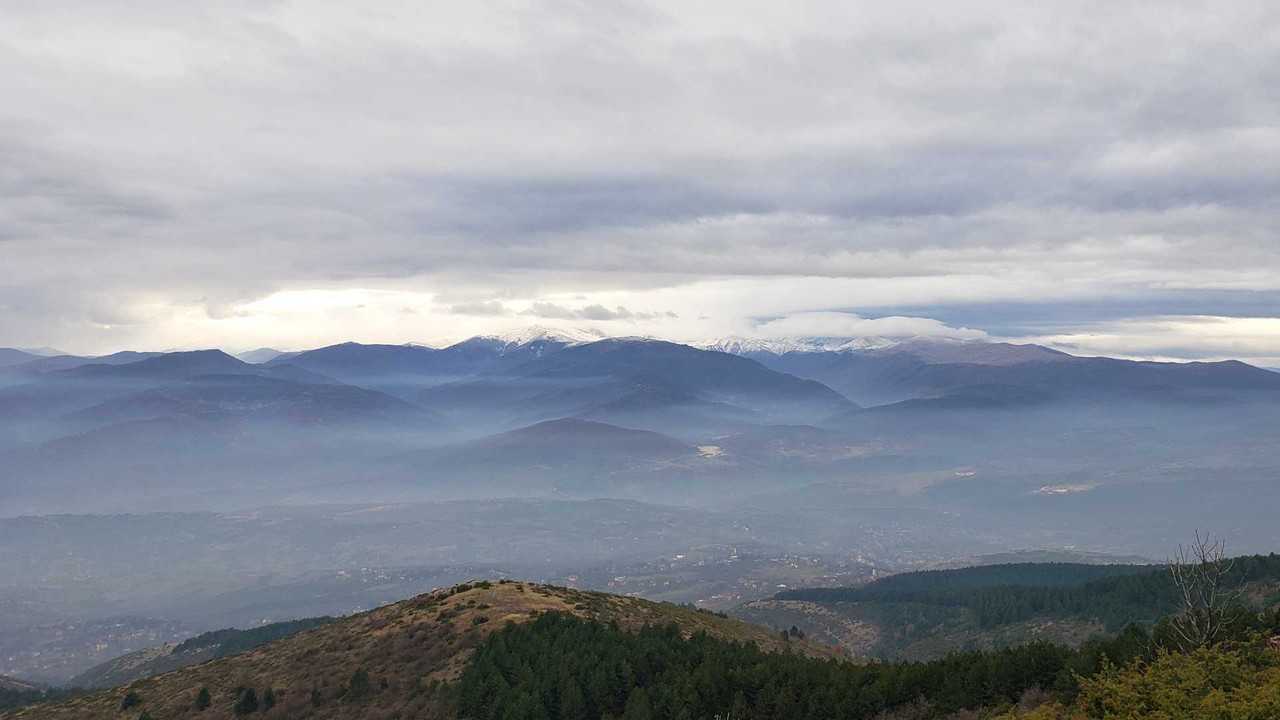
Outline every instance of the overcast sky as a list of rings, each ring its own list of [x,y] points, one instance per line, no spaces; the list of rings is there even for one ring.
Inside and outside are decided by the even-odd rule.
[[[1149,3],[830,2],[328,3],[0,1],[0,346],[53,346],[77,352],[212,346],[303,348],[342,340],[435,342],[537,323],[691,340],[729,334],[936,335],[1030,339],[1081,352],[1167,358],[1238,357],[1280,366],[1280,4],[1272,2]]]

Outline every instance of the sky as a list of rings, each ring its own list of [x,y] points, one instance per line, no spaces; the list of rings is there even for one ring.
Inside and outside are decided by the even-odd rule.
[[[727,335],[933,336],[1042,342],[1073,352],[1168,359],[1238,358],[1280,367],[1280,5],[1273,2],[657,2],[296,2],[0,2],[0,346],[51,346],[73,352],[209,347],[302,349],[341,341],[438,343],[535,324],[691,341]]]

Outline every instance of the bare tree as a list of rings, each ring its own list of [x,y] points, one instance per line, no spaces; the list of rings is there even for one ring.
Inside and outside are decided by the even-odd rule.
[[[1228,579],[1236,561],[1226,558],[1225,540],[1196,531],[1194,543],[1187,546],[1179,545],[1177,554],[1169,563],[1170,572],[1181,599],[1182,611],[1172,619],[1171,627],[1178,643],[1184,651],[1212,645],[1221,639],[1239,609],[1240,589],[1228,586]]]

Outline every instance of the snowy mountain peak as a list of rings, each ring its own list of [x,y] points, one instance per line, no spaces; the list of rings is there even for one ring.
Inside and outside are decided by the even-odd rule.
[[[830,337],[754,338],[731,336],[710,342],[699,344],[700,348],[741,355],[755,353],[766,353],[780,355],[787,353],[860,351],[892,348],[898,344],[899,340],[878,337],[864,338]]]
[[[582,344],[596,341],[605,338],[604,334],[594,330],[551,328],[539,326],[533,326],[510,332],[480,336],[476,339],[488,340],[510,347],[517,347],[536,342],[553,342],[568,345]]]
[[[781,355],[789,353],[854,353],[872,355],[900,354],[912,356],[923,362],[931,364],[960,363],[987,365],[1010,365],[1025,362],[1057,362],[1073,360],[1073,356],[1041,346],[1028,344],[1014,344],[990,340],[933,336],[923,336],[896,338],[876,337],[803,337],[764,339],[734,336],[698,345],[702,348],[741,355],[764,354]]]

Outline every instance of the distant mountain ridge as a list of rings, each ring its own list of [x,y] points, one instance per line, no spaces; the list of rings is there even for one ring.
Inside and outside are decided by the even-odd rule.
[[[945,405],[1026,403],[1052,399],[1108,394],[1115,399],[1153,397],[1164,391],[1170,399],[1225,392],[1271,391],[1280,388],[1267,371],[1237,361],[1169,363],[1135,361],[1101,357],[1080,357],[1037,345],[922,337],[902,339],[864,339],[848,343],[834,338],[803,338],[754,342],[734,337],[710,345],[754,359],[776,370],[820,381],[862,405],[882,405],[909,400],[945,400]]]
[[[1038,345],[979,340],[923,337],[896,338],[880,337],[799,337],[768,339],[731,336],[715,341],[697,344],[698,347],[751,357],[819,353],[864,354],[878,356],[901,354],[913,356],[927,363],[964,363],[988,365],[1006,365],[1037,361],[1062,361],[1072,359],[1072,355]]]
[[[425,418],[430,414],[426,410],[378,392],[348,385],[329,383],[302,383],[264,376],[240,374],[212,374],[198,376],[107,401],[75,413],[73,417],[102,424],[178,415],[205,416],[221,414],[255,419],[337,424],[383,419],[408,419],[415,415]]]
[[[292,356],[297,353],[283,351],[268,347],[264,347],[238,353],[234,356],[247,363],[258,364],[267,362],[283,356]]]
[[[580,417],[631,427],[676,432],[673,427],[723,428],[753,422],[791,421],[800,418],[809,421],[856,407],[845,398],[822,384],[769,369],[748,358],[661,341],[638,338],[611,338],[543,353],[507,367],[497,368],[476,378],[427,389],[417,396],[420,403],[446,413],[472,413],[520,425],[558,417]]]
[[[478,336],[443,348],[345,343],[250,363],[216,350],[37,359],[0,372],[0,457],[15,479],[0,488],[6,506],[30,513],[92,499],[69,490],[87,484],[127,492],[152,486],[137,501],[157,502],[168,492],[257,492],[275,499],[357,499],[361,491],[386,490],[379,498],[419,500],[466,477],[478,492],[496,487],[519,494],[565,492],[584,497],[607,488],[628,497],[671,502],[680,486],[711,495],[728,478],[759,493],[807,482],[858,482],[882,492],[892,487],[897,473],[925,471],[913,487],[935,486],[962,466],[990,463],[996,457],[1032,464],[1025,481],[1039,487],[1098,487],[1086,474],[1124,458],[1123,436],[1144,443],[1158,459],[1181,466],[1222,453],[1220,461],[1270,467],[1264,440],[1280,390],[1280,375],[1241,363],[1152,363],[1072,356],[1037,346],[919,338],[893,341],[820,338],[804,344],[720,343],[732,353],[640,337],[597,339],[588,334],[532,331],[512,335]],[[680,452],[648,450],[642,432],[655,432],[681,446]],[[1223,429],[1221,438],[1191,431],[1210,411]],[[602,427],[614,427],[634,445],[633,452],[606,442]],[[981,482],[948,486],[980,494]],[[523,461],[533,482],[518,483]],[[1155,472],[1121,468],[1123,477]],[[573,482],[552,482],[557,471]]]
[[[82,356],[64,355],[39,358],[12,368],[13,370],[29,374],[36,374],[70,369],[91,364],[102,364],[115,365],[131,363],[161,355],[164,353],[154,352],[120,351],[109,355],[101,356]]]
[[[699,456],[694,448],[674,438],[651,431],[634,429],[574,418],[547,421],[459,445],[428,452],[406,459],[409,467],[418,470],[425,469],[456,482],[490,487],[491,491],[503,495],[545,493],[598,495],[609,488],[615,476],[637,477],[660,472],[674,464],[695,462]]]
[[[27,692],[40,690],[41,686],[33,683],[6,676],[0,676],[0,690],[15,692]]]
[[[400,345],[368,345],[351,342],[280,356],[267,361],[267,365],[290,364],[350,382],[375,384],[379,386],[430,386],[485,374],[500,372],[523,363],[586,341],[577,335],[541,330],[508,335],[477,336],[443,348],[412,344]]]
[[[0,348],[0,368],[9,367],[37,360],[41,357],[40,356],[15,349],[9,348]]]

